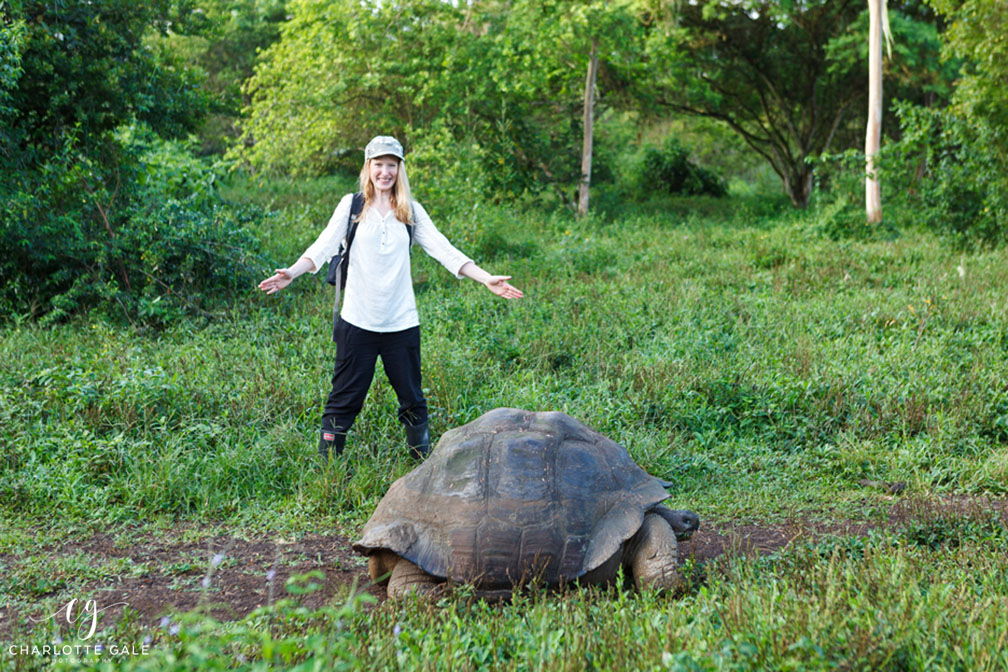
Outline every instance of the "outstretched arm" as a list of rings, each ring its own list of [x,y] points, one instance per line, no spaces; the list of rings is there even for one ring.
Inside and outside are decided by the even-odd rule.
[[[291,266],[286,268],[276,269],[275,274],[259,283],[258,288],[268,294],[273,294],[289,285],[292,280],[306,272],[314,272],[315,268],[314,262],[307,257],[300,257],[296,263]]]
[[[472,279],[485,285],[490,291],[499,296],[506,299],[514,299],[523,297],[523,293],[506,281],[512,277],[508,276],[491,275],[471,261],[464,264],[459,271],[459,275]]]
[[[259,283],[258,287],[268,294],[272,294],[284,288],[297,277],[307,272],[314,272],[337,252],[340,242],[345,237],[354,194],[347,194],[341,200],[334,211],[325,229],[321,232],[316,240],[292,266],[276,270],[274,275]]]

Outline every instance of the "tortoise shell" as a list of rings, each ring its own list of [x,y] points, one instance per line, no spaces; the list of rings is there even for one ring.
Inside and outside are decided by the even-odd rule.
[[[664,482],[646,473],[630,457],[626,449],[561,412],[531,412],[507,408],[490,411],[473,422],[445,433],[426,461],[393,483],[365,526],[361,538],[352,548],[365,555],[385,548],[409,560],[433,576],[490,587],[517,585],[533,579],[553,584],[577,578],[603,564],[639,529],[646,511],[668,498]]]

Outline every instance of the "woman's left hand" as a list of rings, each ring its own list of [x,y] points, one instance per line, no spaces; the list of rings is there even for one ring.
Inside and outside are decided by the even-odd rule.
[[[506,281],[512,276],[490,276],[484,283],[489,290],[502,298],[509,299],[523,298],[523,293]]]

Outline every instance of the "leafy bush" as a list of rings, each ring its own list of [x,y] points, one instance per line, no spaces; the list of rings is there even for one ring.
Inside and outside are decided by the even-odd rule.
[[[194,129],[208,106],[197,86],[197,77],[142,41],[145,33],[164,29],[167,4],[100,0],[84,3],[48,3],[30,0],[0,10],[0,125],[0,243],[6,253],[0,263],[0,306],[5,313],[58,320],[76,311],[96,308],[135,321],[160,323],[182,312],[198,312],[251,280],[246,267],[257,245],[242,224],[250,215],[232,211],[214,193],[215,173],[193,158],[186,143],[160,139],[181,136]]]
[[[727,186],[721,178],[711,171],[696,164],[690,160],[689,152],[674,136],[669,136],[664,142],[661,148],[649,147],[645,149],[638,167],[638,186],[642,193],[646,194],[656,190],[671,194],[723,196],[727,195]]]
[[[902,136],[901,141],[889,147],[881,165],[883,176],[890,174],[928,228],[949,235],[961,246],[1004,243],[1008,238],[1008,159],[998,148],[1006,146],[1005,131],[979,118],[965,118],[948,109],[939,110],[903,104],[897,107]]]
[[[475,142],[463,142],[455,139],[448,128],[442,123],[435,123],[425,128],[410,129],[406,137],[413,150],[405,156],[414,195],[429,210],[435,210],[442,213],[471,213],[489,189],[486,181],[486,172],[481,165],[481,151]]]
[[[880,234],[889,235],[901,228],[922,228],[947,236],[959,247],[1003,244],[1008,237],[1008,158],[1002,150],[1008,140],[1003,129],[997,128],[978,118],[965,118],[948,109],[941,110],[897,103],[901,140],[883,146],[876,161],[883,194],[884,226],[866,226],[863,208],[864,190],[864,154],[854,150],[821,158],[817,173],[820,189],[814,201],[814,216],[819,228],[832,237],[876,237]]]
[[[258,243],[245,226],[257,213],[254,209],[238,210],[224,204],[213,192],[214,173],[192,157],[182,143],[163,141],[149,131],[135,129],[121,132],[112,159],[100,163],[81,152],[74,137],[67,140],[63,150],[33,170],[15,170],[4,165],[0,199],[0,243],[8,252],[0,262],[0,284],[7,313],[58,320],[81,310],[99,308],[108,314],[158,325],[179,315],[204,312],[242,287],[251,287]]]

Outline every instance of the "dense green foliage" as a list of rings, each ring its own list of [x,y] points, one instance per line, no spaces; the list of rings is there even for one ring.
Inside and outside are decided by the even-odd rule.
[[[977,116],[985,118],[992,126],[1004,128],[1008,123],[1008,32],[1008,5],[998,0],[928,0],[929,4],[941,12],[950,25],[943,35],[947,57],[962,59],[965,70],[955,92],[955,101],[961,108],[960,112],[969,118]],[[1008,146],[1001,144],[999,149],[1006,151]]]
[[[215,194],[214,174],[193,157],[184,143],[161,140],[144,127],[121,128],[110,145],[115,150],[114,185],[105,184],[99,179],[106,167],[77,151],[74,143],[33,171],[16,171],[5,186],[0,239],[7,253],[0,261],[1,302],[8,313],[59,320],[81,310],[97,308],[115,319],[159,325],[184,313],[193,314],[219,309],[222,300],[239,287],[250,286],[264,264],[256,257],[259,244],[245,226],[263,214],[258,210],[227,205]]]
[[[804,207],[812,189],[812,157],[858,146],[862,143],[867,81],[864,41],[867,30],[867,8],[856,2],[779,3],[775,2],[680,4],[666,8],[638,2],[481,2],[462,7],[436,2],[342,4],[324,0],[291,3],[292,20],[283,26],[281,39],[266,52],[247,88],[252,97],[244,144],[236,153],[259,170],[304,174],[329,172],[376,132],[394,132],[416,149],[473,152],[484,174],[482,196],[493,200],[551,189],[561,203],[572,205],[572,189],[580,175],[581,123],[585,65],[593,42],[601,55],[599,117],[608,110],[635,111],[644,125],[672,109],[708,116],[726,123],[774,168],[793,203]],[[940,61],[935,15],[915,2],[890,7],[895,50],[886,67],[888,96],[931,105],[947,100],[957,63]]]
[[[15,57],[21,71],[6,88],[14,113],[5,129],[4,158],[20,166],[31,166],[62,149],[68,135],[75,134],[88,151],[103,148],[109,134],[121,124],[137,119],[150,125],[158,131],[172,136],[194,126],[202,107],[199,90],[186,71],[176,68],[142,45],[145,30],[154,28],[164,9],[164,2],[139,3],[123,0],[70,1],[54,3],[35,0],[23,0],[5,8],[2,32],[21,35],[15,40],[5,37],[4,42],[17,44]]]
[[[953,109],[939,110],[899,103],[896,107],[902,138],[883,147],[878,159],[879,173],[885,186],[884,193],[892,211],[884,231],[891,233],[900,228],[925,228],[942,235],[956,248],[1003,245],[1008,236],[1008,157],[998,149],[1006,144],[1004,129],[993,126],[983,118],[966,118]],[[863,198],[863,155],[855,152],[825,158],[818,171],[824,188],[816,200],[823,214],[825,229],[833,236],[875,235],[880,232],[865,227],[862,214],[850,206]]]
[[[24,2],[6,10],[2,30],[4,76],[0,84],[4,134],[0,143],[0,244],[5,252],[0,262],[0,304],[5,314],[60,319],[75,311],[97,308],[120,319],[157,324],[182,312],[202,312],[253,278],[247,269],[258,244],[243,226],[249,216],[219,201],[212,188],[213,172],[193,159],[185,142],[164,140],[194,127],[204,109],[203,96],[189,73],[144,45],[144,34],[157,28],[165,10],[164,3],[139,3],[102,0],[95,2]]]
[[[883,164],[892,184],[903,192],[916,217],[935,230],[949,235],[959,245],[1004,243],[1008,238],[1008,155],[997,150],[1008,145],[1004,127],[997,127],[982,118],[966,118],[951,110],[937,110],[908,106],[899,106],[902,140],[889,149]]]
[[[864,144],[864,108],[867,98],[867,9],[863,2],[833,0],[804,3],[765,1],[730,3],[687,3],[664,19],[675,27],[652,33],[648,47],[653,66],[650,72],[657,101],[673,109],[708,116],[726,122],[772,165],[794,205],[804,206],[811,195],[814,164],[808,160],[828,151],[840,151]],[[891,26],[897,48],[888,63],[887,94],[921,102],[940,100],[948,93],[951,71],[938,67],[939,41],[929,17],[900,14],[890,2]]]
[[[571,201],[571,189],[580,173],[581,115],[585,70],[592,40],[598,37],[603,55],[600,113],[641,75],[639,23],[631,2],[551,2],[473,3],[465,7],[434,0],[405,3],[342,3],[325,0],[305,0],[289,4],[292,19],[281,28],[281,39],[264,53],[254,76],[245,84],[252,101],[243,144],[235,152],[258,170],[295,174],[322,174],[340,165],[357,166],[360,148],[376,133],[393,133],[420,152],[474,153],[473,163],[483,174],[482,198],[497,200],[553,189],[563,203]]]
[[[151,45],[172,55],[200,78],[209,97],[209,113],[198,128],[199,150],[201,154],[223,154],[239,135],[237,124],[242,108],[249,102],[241,93],[242,83],[253,74],[254,64],[259,52],[279,38],[279,27],[286,18],[285,0],[172,0],[170,10],[170,30],[147,39]]]
[[[649,147],[645,149],[641,160],[639,182],[640,188],[650,191],[657,191],[669,194],[727,196],[727,188],[724,182],[710,170],[697,165],[690,160],[689,153],[674,136],[669,136],[660,148]]]

